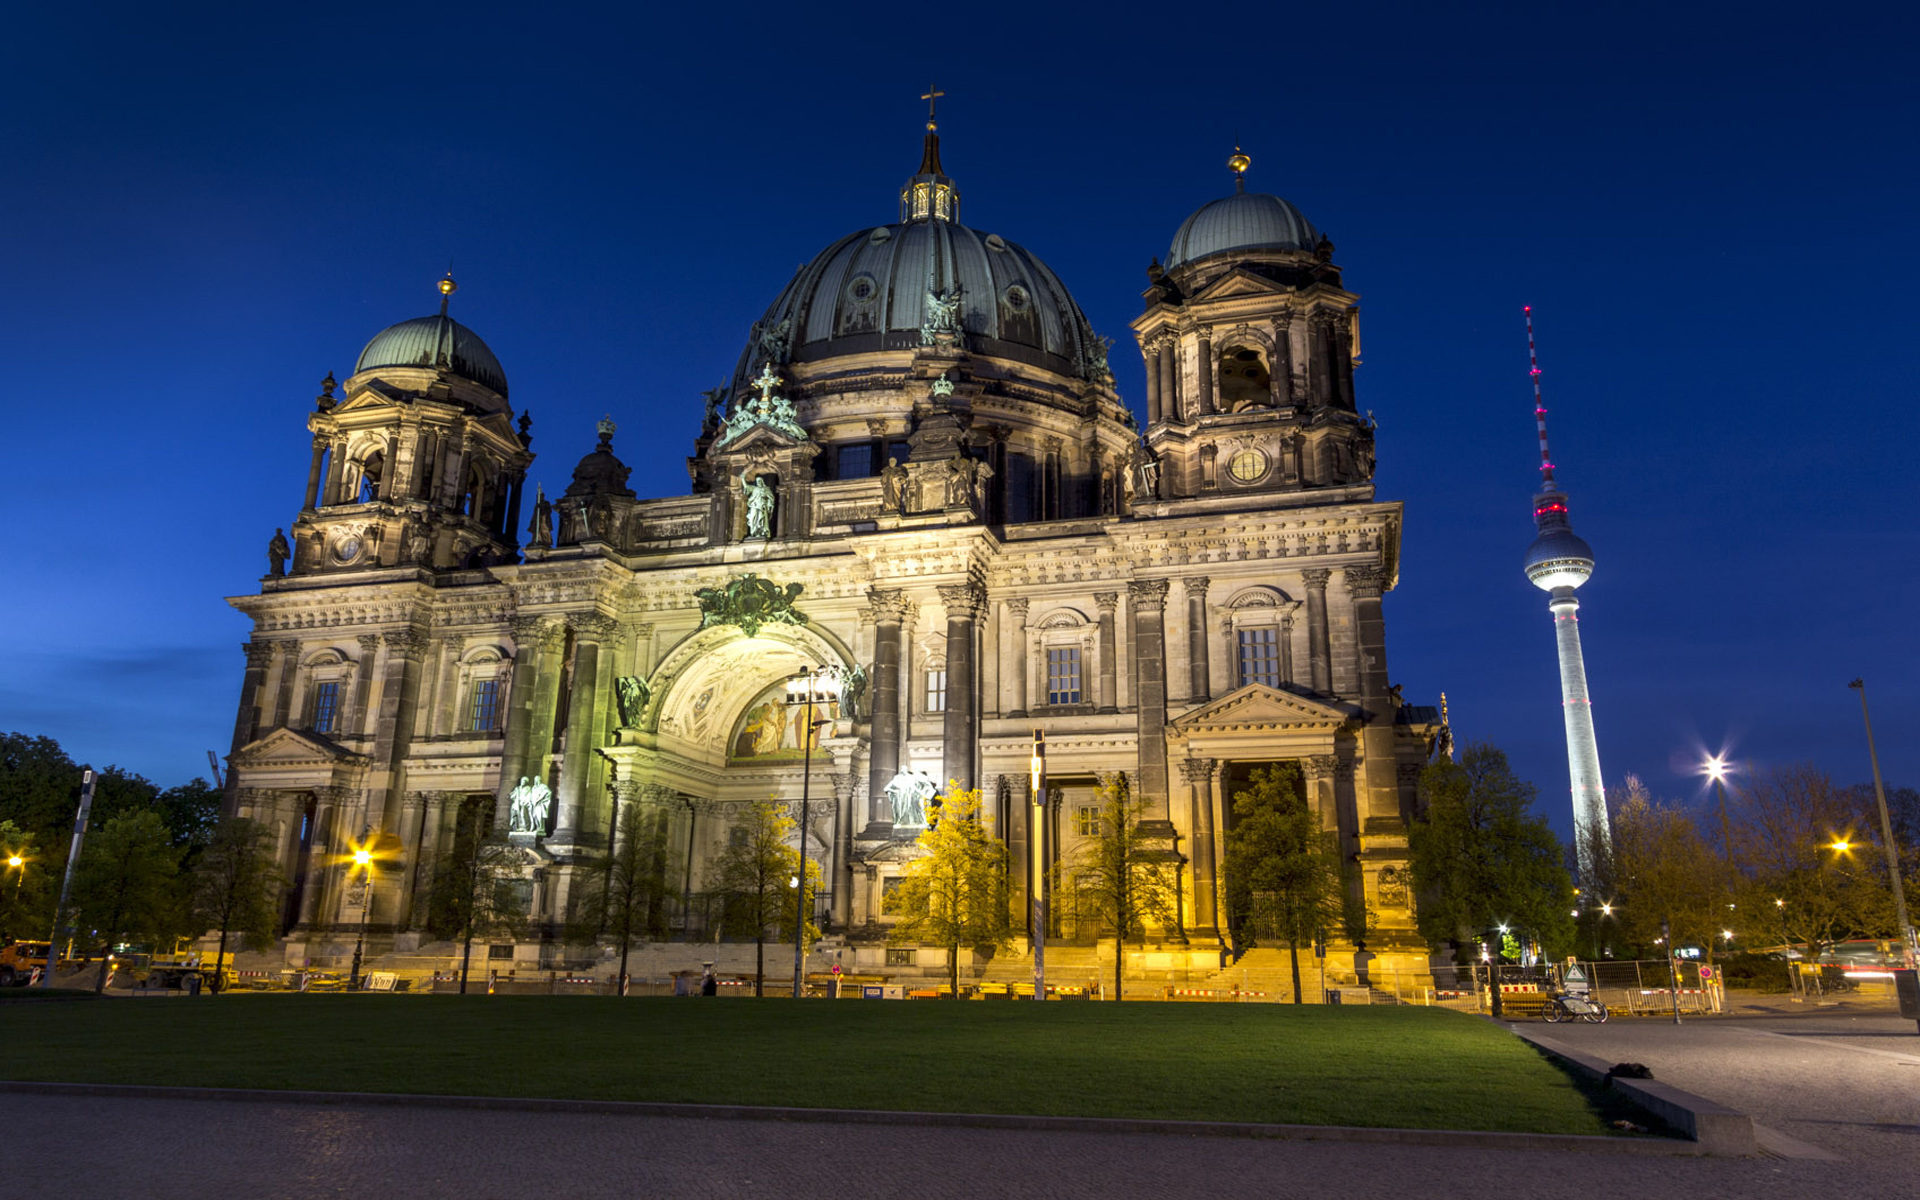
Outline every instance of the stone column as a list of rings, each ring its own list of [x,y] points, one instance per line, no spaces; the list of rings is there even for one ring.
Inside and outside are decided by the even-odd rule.
[[[331,922],[334,912],[334,895],[341,872],[337,862],[336,844],[343,851],[342,840],[336,827],[341,819],[343,788],[328,787],[317,790],[313,826],[308,846],[306,884],[301,905],[300,924],[310,926],[322,922]]]
[[[372,756],[376,769],[383,775],[370,790],[368,813],[379,813],[378,825],[383,831],[404,833],[401,804],[405,782],[405,760],[410,746],[427,644],[426,635],[408,627],[380,635],[385,651],[385,670],[378,712],[374,723]]]
[[[1099,653],[1097,703],[1099,713],[1117,713],[1117,643],[1115,626],[1116,592],[1095,593],[1094,599],[1098,607],[1098,641]]]
[[[1299,404],[1304,392],[1296,381],[1294,366],[1297,356],[1293,353],[1291,343],[1292,313],[1288,311],[1280,314],[1272,323],[1274,352],[1270,370],[1270,397],[1275,405],[1283,407]]]
[[[312,451],[309,476],[306,492],[305,508],[311,510],[318,506],[323,463],[328,445],[327,439],[321,435],[315,435],[312,439]]]
[[[1159,364],[1162,412],[1165,420],[1178,421],[1183,419],[1183,413],[1179,398],[1177,343],[1171,338],[1163,338]]]
[[[1325,695],[1331,693],[1331,672],[1326,591],[1331,571],[1325,568],[1308,568],[1301,573],[1307,590],[1307,611],[1310,667],[1310,685],[1315,692]]]
[[[1160,365],[1161,361],[1161,352],[1157,341],[1150,342],[1146,350],[1145,376],[1148,420],[1149,425],[1159,423],[1163,418],[1163,408]]]
[[[599,759],[595,752],[606,690],[599,669],[603,643],[613,637],[616,627],[612,619],[596,613],[572,614],[567,618],[575,637],[574,662],[566,725],[566,740],[559,785],[555,799],[556,818],[551,840],[564,844],[575,844],[591,826],[591,815],[583,810],[589,798],[589,787],[598,770]]]
[[[355,638],[361,653],[355,664],[354,686],[349,708],[337,728],[344,735],[358,736],[366,733],[369,701],[380,637],[374,634],[361,634]]]
[[[1197,412],[1202,415],[1214,413],[1214,375],[1217,364],[1212,353],[1211,330],[1201,330],[1197,339],[1198,377]]]
[[[432,709],[424,726],[429,737],[443,737],[464,728],[465,722],[461,709],[464,698],[459,691],[459,663],[461,646],[458,639],[449,638],[440,640],[437,648],[439,669],[435,672],[436,681],[429,703]]]
[[[1150,819],[1162,822],[1169,820],[1168,777],[1164,730],[1166,722],[1167,696],[1165,669],[1164,605],[1169,583],[1163,579],[1131,581],[1128,586],[1130,607],[1133,618],[1134,696],[1137,709],[1137,734],[1141,791],[1150,803],[1145,815]]]
[[[1383,567],[1345,567],[1343,575],[1354,604],[1360,701],[1368,716],[1361,735],[1365,773],[1363,818],[1401,819],[1394,739],[1395,706],[1390,694],[1386,659],[1382,595],[1388,577]]]
[[[870,611],[875,628],[874,662],[870,675],[872,694],[871,742],[869,781],[869,837],[890,834],[892,811],[883,792],[899,770],[901,628],[907,607],[903,593],[900,589],[868,588]]]
[[[447,791],[421,793],[425,798],[424,818],[414,865],[411,908],[406,921],[411,928],[422,928],[428,919],[432,882],[441,851],[441,832],[446,816]]]
[[[399,874],[400,889],[394,917],[396,931],[412,928],[416,905],[416,897],[430,886],[430,875],[426,886],[422,885],[423,873],[431,870],[431,866],[423,862],[421,852],[426,840],[423,827],[428,809],[428,793],[420,791],[406,791],[399,804],[399,832],[403,847],[402,865]]]
[[[1289,684],[1295,682],[1292,646],[1294,619],[1292,613],[1288,612],[1281,617],[1280,628],[1278,636],[1278,668],[1281,680]]]
[[[938,591],[947,615],[946,670],[947,700],[943,718],[943,792],[949,780],[957,780],[961,788],[972,789],[976,781],[978,695],[974,684],[975,626],[985,599],[978,583],[969,583],[939,586]]]
[[[285,727],[289,723],[295,683],[298,674],[300,642],[290,639],[275,643],[277,670],[276,693],[270,727],[275,728]]]
[[[1010,675],[1013,686],[1012,707],[1006,716],[1025,718],[1028,714],[1028,676],[1029,672],[1027,622],[1030,600],[1024,597],[1006,600],[1005,604],[1009,619],[1006,629],[1006,651],[1003,655],[1003,676]]]
[[[390,433],[386,440],[382,477],[376,498],[382,501],[390,501],[397,495],[401,494],[398,485],[400,470],[398,436]]]
[[[545,780],[555,723],[564,628],[550,617],[514,618],[512,628],[516,650],[510,689],[501,771],[496,799],[494,827],[502,832],[509,828],[509,794],[523,776]]]
[[[835,931],[845,931],[851,919],[853,848],[855,777],[850,773],[835,773],[830,776],[835,802],[831,870],[823,872],[832,893],[830,912]]]
[[[1188,609],[1189,700],[1201,704],[1210,698],[1211,690],[1206,603],[1210,579],[1204,576],[1193,576],[1183,580]]]
[[[1308,793],[1306,799],[1319,818],[1322,828],[1327,831],[1336,831],[1340,828],[1334,787],[1335,773],[1339,763],[1338,755],[1329,753],[1308,756],[1300,761]]]
[[[1182,762],[1181,771],[1189,793],[1193,888],[1193,927],[1196,934],[1218,933],[1218,870],[1215,858],[1215,831],[1217,823],[1213,799],[1212,782],[1217,760],[1193,757]]]
[[[452,479],[448,502],[448,506],[458,508],[466,492],[472,449],[471,436],[463,431],[459,439],[457,465]],[[473,515],[477,520],[478,492],[476,488],[474,511]]]
[[[230,751],[230,756],[252,741],[259,724],[259,695],[273,655],[273,643],[262,641],[248,641],[242,645],[246,663]],[[236,802],[237,786],[234,774],[230,769],[222,805],[223,815],[232,816]]]
[[[329,443],[329,457],[326,479],[321,500],[322,507],[339,504],[342,499],[340,492],[344,478],[346,441],[336,436]]]

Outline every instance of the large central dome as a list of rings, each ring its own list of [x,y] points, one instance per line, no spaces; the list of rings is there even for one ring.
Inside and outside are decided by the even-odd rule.
[[[757,359],[770,344],[779,343],[785,360],[799,363],[872,351],[910,349],[921,344],[929,290],[946,295],[959,288],[958,323],[972,352],[1044,366],[1068,375],[1080,374],[1093,340],[1087,319],[1054,272],[1024,248],[1003,238],[943,220],[921,220],[860,230],[831,244],[796,274],[756,327],[755,345],[749,347],[747,359]]]

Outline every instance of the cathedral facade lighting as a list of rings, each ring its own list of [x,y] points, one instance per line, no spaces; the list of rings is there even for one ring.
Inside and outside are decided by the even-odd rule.
[[[632,804],[674,857],[653,927],[706,937],[720,925],[715,869],[741,813],[771,795],[794,804],[800,853],[823,864],[819,922],[852,966],[883,965],[894,889],[936,791],[980,788],[984,822],[1009,844],[1015,917],[1060,879],[1033,932],[996,970],[1033,974],[1027,944],[1046,942],[1055,967],[1100,931],[1070,883],[1100,788],[1122,782],[1144,805],[1142,837],[1180,879],[1177,914],[1150,934],[1158,970],[1205,973],[1237,940],[1223,867],[1233,796],[1257,766],[1294,763],[1301,799],[1339,840],[1366,928],[1332,932],[1335,964],[1362,939],[1379,969],[1425,970],[1405,864],[1416,777],[1441,730],[1435,710],[1405,703],[1388,679],[1382,597],[1397,584],[1402,508],[1374,496],[1374,423],[1354,404],[1358,297],[1345,289],[1330,241],[1284,198],[1245,190],[1250,157],[1235,151],[1233,192],[1194,211],[1151,267],[1133,338],[1148,367],[1144,426],[1117,393],[1102,339],[1052,269],[1012,239],[964,226],[930,111],[920,166],[900,192],[899,219],[838,238],[798,271],[752,328],[728,382],[688,409],[690,489],[632,488],[610,416],[562,489],[522,496],[533,461],[531,419],[509,405],[506,372],[479,336],[449,315],[450,277],[438,312],[376,334],[343,384],[328,378],[307,420],[313,448],[303,504],[256,592],[230,601],[253,621],[230,756],[227,807],[268,825],[289,878],[282,929],[300,953],[362,916],[378,949],[426,945],[433,868],[453,847],[509,829],[526,854],[527,956],[551,957]],[[364,826],[393,848],[358,907],[327,863]],[[832,679],[795,704],[792,678]],[[1035,783],[1036,729],[1045,730],[1045,781]]]

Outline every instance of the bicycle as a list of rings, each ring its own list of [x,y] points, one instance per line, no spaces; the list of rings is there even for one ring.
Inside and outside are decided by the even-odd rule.
[[[1559,1023],[1576,1019],[1589,1023],[1606,1023],[1610,1013],[1605,1005],[1582,994],[1572,993],[1561,993],[1549,996],[1542,1014],[1544,1020],[1550,1023]]]

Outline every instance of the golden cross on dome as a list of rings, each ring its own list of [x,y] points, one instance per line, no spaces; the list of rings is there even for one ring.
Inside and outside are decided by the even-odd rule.
[[[930,131],[936,128],[935,117],[935,107],[937,99],[947,95],[942,91],[937,90],[935,86],[930,84],[928,93],[923,94],[920,98],[929,102],[929,115],[927,127]]]

